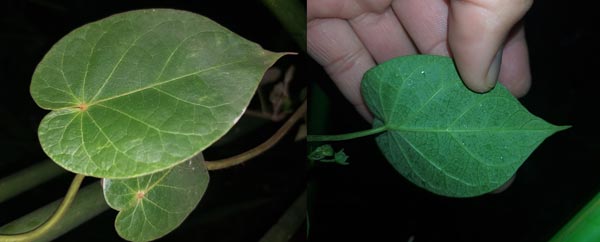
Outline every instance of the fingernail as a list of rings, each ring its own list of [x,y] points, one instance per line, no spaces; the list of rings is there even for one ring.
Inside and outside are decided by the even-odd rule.
[[[489,67],[486,78],[486,83],[490,88],[494,87],[497,81],[499,73],[502,60],[502,56],[503,50],[504,49],[500,48],[493,59]]]

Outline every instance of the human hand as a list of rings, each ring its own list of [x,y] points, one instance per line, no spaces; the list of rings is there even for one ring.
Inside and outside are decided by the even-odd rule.
[[[520,97],[526,94],[530,85],[530,74],[528,54],[523,25],[519,22],[531,5],[534,0],[512,0],[506,1],[492,0],[391,0],[307,0],[307,34],[308,52],[316,61],[322,65],[343,94],[367,120],[371,120],[372,116],[366,107],[360,94],[360,83],[364,73],[377,64],[398,56],[414,54],[429,54],[450,56],[454,58],[460,75],[467,87],[477,92],[485,92],[492,88],[497,80],[504,84],[515,96]]]

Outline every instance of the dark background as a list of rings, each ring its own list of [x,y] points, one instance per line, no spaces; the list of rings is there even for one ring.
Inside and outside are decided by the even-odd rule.
[[[191,11],[208,17],[231,30],[271,51],[300,52],[298,56],[286,56],[275,64],[284,70],[292,64],[297,68],[293,84],[293,94],[297,100],[306,76],[305,56],[272,14],[258,1],[135,1],[91,1],[11,0],[0,2],[0,113],[0,178],[47,158],[37,140],[37,126],[47,112],[36,106],[29,94],[29,85],[34,69],[45,53],[62,37],[77,27],[124,11],[147,8],[173,8]],[[210,172],[211,180],[207,191],[198,207],[179,228],[161,240],[166,241],[257,241],[277,220],[294,199],[304,190],[306,173],[305,142],[293,142],[295,128],[280,143],[267,153],[242,165],[224,170]],[[263,142],[282,124],[243,117],[227,140],[203,152],[208,160],[214,160],[238,154]],[[64,175],[59,178],[8,201],[0,204],[0,226],[64,195],[73,175]],[[113,227],[116,211],[109,210],[58,239],[58,241],[121,241]],[[300,229],[297,238],[303,238],[304,230]],[[86,184],[96,179],[87,178]],[[254,99],[252,107],[258,106]],[[250,128],[250,132],[240,132]]]
[[[319,164],[310,171],[309,189],[312,205],[310,216],[311,239],[322,241],[344,241],[349,239],[363,241],[408,241],[412,235],[415,242],[436,241],[512,241],[535,242],[548,240],[580,209],[600,190],[600,145],[597,113],[599,109],[598,83],[600,79],[595,71],[600,68],[597,10],[581,2],[570,4],[557,1],[535,1],[525,20],[533,82],[530,92],[520,101],[534,114],[554,124],[571,124],[572,128],[558,133],[546,139],[517,172],[516,179],[509,189],[500,194],[464,199],[447,198],[435,195],[413,185],[405,179],[389,165],[377,148],[373,138],[364,138],[348,141],[333,143],[335,150],[343,148],[350,157],[348,166],[329,164]],[[309,67],[311,78],[333,99],[327,127],[318,133],[337,134],[367,129],[371,126],[363,120],[343,97],[316,63],[310,62]]]

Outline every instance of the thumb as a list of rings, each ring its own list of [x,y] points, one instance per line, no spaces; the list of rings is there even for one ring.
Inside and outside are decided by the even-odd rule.
[[[455,61],[458,70],[466,86],[477,92],[485,92],[494,87],[499,74],[502,58],[503,46],[511,29],[524,15],[534,0],[451,0],[448,21],[448,38],[450,50]]]

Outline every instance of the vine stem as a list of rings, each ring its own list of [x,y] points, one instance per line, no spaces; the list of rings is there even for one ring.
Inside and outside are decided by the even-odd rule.
[[[35,164],[27,168],[0,179],[0,203],[5,201],[54,178],[65,173],[67,171],[50,160],[45,160]]]
[[[271,242],[290,241],[293,236],[297,231],[306,219],[307,205],[307,191],[305,190],[300,194],[288,209],[287,209],[279,219],[262,237],[259,242]]]
[[[269,149],[283,138],[287,132],[291,129],[296,122],[303,117],[306,112],[307,103],[306,100],[303,103],[290,117],[271,137],[261,144],[243,153],[227,158],[219,160],[213,161],[205,161],[206,168],[209,170],[217,170],[226,168],[240,164],[261,154],[265,151]]]
[[[363,137],[376,134],[387,131],[389,129],[385,126],[382,126],[372,129],[355,132],[345,134],[333,135],[308,135],[307,137],[307,141],[309,142],[332,141],[339,141],[346,140]]]
[[[57,210],[54,213],[46,222],[37,228],[31,231],[19,234],[11,235],[0,235],[0,241],[7,242],[34,241],[39,237],[45,234],[63,218],[74,199],[85,176],[78,173],[74,178],[63,201],[61,203]]]

